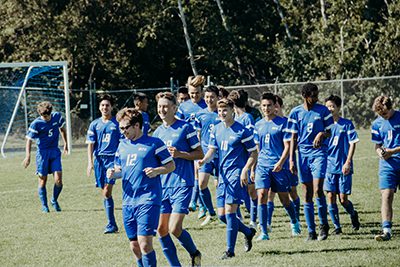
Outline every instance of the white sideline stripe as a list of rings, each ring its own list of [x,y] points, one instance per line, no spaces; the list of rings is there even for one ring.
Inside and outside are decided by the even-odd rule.
[[[0,191],[0,197],[1,199],[1,194],[11,194],[23,192],[37,192],[37,188],[35,188],[31,190],[24,189],[7,191]],[[91,184],[83,184],[75,187],[77,187],[78,188],[91,187],[93,186],[94,188],[95,184],[93,183],[89,183]]]

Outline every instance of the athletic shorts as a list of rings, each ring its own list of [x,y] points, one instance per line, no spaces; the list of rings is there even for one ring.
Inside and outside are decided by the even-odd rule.
[[[207,163],[206,163],[199,168],[199,172],[203,173],[207,173],[212,175],[217,178],[218,178],[219,174],[218,168],[219,164],[218,165],[219,161],[218,158],[214,158],[213,160]]]
[[[135,206],[131,205],[124,205],[122,208],[124,226],[126,233],[127,237],[131,240],[136,240],[138,235],[143,236],[155,236],[156,234],[159,221],[160,210],[160,206],[151,204],[140,204]]]
[[[327,173],[324,182],[323,188],[325,191],[344,194],[349,195],[351,194],[352,184],[352,174],[347,175],[339,174],[333,174]]]
[[[274,192],[290,192],[290,184],[288,172],[287,170],[282,170],[279,172],[274,172],[273,173],[272,168],[263,167],[261,166],[257,166],[256,173],[255,184],[255,188],[258,189],[267,189],[272,188],[270,189]]]
[[[399,185],[400,187],[400,166],[397,166],[394,168],[390,166],[387,166],[387,164],[381,164],[382,161],[380,161],[379,168],[379,187],[381,190],[384,189],[392,189],[396,190]]]
[[[246,192],[246,187],[242,187],[240,183],[240,179],[238,177],[238,179],[234,181],[226,182],[220,181],[217,187],[216,193],[217,197],[217,208],[221,208],[225,207],[225,204],[242,204],[242,199]]]
[[[53,149],[37,150],[36,157],[36,175],[42,176],[46,176],[55,172],[61,172],[62,170],[61,159],[61,154],[60,149],[57,148]]]
[[[188,209],[192,194],[193,187],[168,187],[163,189],[163,193],[161,207],[161,213],[165,214],[165,213],[169,214],[171,213],[188,214],[190,209]]]
[[[305,156],[303,157],[300,152],[299,154],[298,165],[298,172],[301,183],[305,183],[312,182],[314,178],[315,179],[324,179],[326,174],[327,162],[327,158],[325,155],[321,156]]]
[[[296,186],[298,186],[299,182],[299,180],[298,176],[291,173],[290,170],[287,170],[289,178],[290,185],[291,187]]]
[[[115,167],[114,166],[114,156],[96,156],[94,160],[94,170],[96,181],[96,187],[104,188],[106,183],[107,184],[115,184],[115,179],[108,179],[106,176],[107,169]]]

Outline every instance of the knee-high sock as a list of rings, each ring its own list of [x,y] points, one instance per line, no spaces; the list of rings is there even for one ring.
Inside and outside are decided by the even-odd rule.
[[[349,199],[346,205],[343,205],[344,208],[349,215],[352,216],[354,215],[354,211],[355,211],[354,207],[351,201]]]
[[[143,265],[147,267],[148,266],[155,267],[157,265],[156,254],[154,250],[149,253],[145,254],[143,254],[142,259]]]
[[[320,224],[325,225],[323,224],[328,224],[327,215],[327,205],[325,196],[317,198],[316,197],[316,202],[318,211],[318,215],[320,223]]]
[[[54,184],[53,191],[53,200],[56,201],[57,201],[58,198],[62,190],[63,186],[62,184],[60,185],[58,185]]]
[[[274,209],[274,202],[272,201],[268,201],[267,204],[268,213],[266,214],[268,214],[267,221],[267,225],[271,225],[272,224],[272,220]]]
[[[105,198],[104,201],[104,206],[106,214],[108,221],[108,223],[112,225],[116,225],[116,223],[114,213],[114,202],[112,197],[108,198]]]
[[[262,204],[258,205],[258,215],[259,221],[261,228],[262,232],[265,234],[267,234],[267,223],[268,213],[268,209],[266,204]]]
[[[179,261],[177,254],[176,248],[170,235],[169,234],[165,235],[167,236],[161,237],[159,239],[162,249],[163,253],[165,256],[170,266],[181,266],[181,264]]]
[[[252,222],[256,222],[257,220],[257,205],[258,201],[257,198],[256,199],[252,199],[251,204],[250,218]]]
[[[195,179],[195,183],[193,189],[191,201],[193,203],[197,203],[199,196],[199,183],[197,179]]]
[[[237,217],[236,218],[236,213],[230,213],[225,215],[227,223],[226,235],[227,247],[227,251],[234,253],[235,249],[236,239],[237,241],[238,227],[239,229],[238,224],[239,221]]]
[[[209,188],[208,187],[200,191],[200,197],[205,205],[210,215],[213,216],[216,214],[213,205],[211,195]]]
[[[237,216],[237,217],[243,219],[243,217],[241,213],[240,206],[239,204],[236,212]]]
[[[307,224],[308,232],[315,232],[315,222],[314,207],[314,203],[312,202],[310,203],[304,203],[304,213],[305,219]]]
[[[251,199],[246,189],[246,192],[244,194],[244,203],[246,208],[249,213],[251,212]]]
[[[178,238],[178,239],[180,243],[187,251],[190,255],[193,255],[197,250],[197,248],[192,239],[189,233],[184,229],[183,229],[181,234]]]
[[[47,199],[47,192],[46,187],[38,187],[38,192],[39,198],[41,202],[42,206],[48,206]]]
[[[338,207],[336,203],[332,204],[331,203],[328,207],[329,209],[329,213],[332,221],[336,229],[341,227],[340,223]]]
[[[290,202],[288,207],[284,207],[286,212],[290,218],[291,223],[294,224],[297,222],[296,214],[295,209],[293,202]]]
[[[300,221],[300,197],[296,198],[298,199],[293,200],[293,201],[295,208],[297,220]]]

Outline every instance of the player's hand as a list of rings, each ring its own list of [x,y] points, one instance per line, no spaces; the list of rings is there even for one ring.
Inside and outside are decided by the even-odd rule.
[[[67,155],[69,150],[68,151],[68,146],[66,145],[64,145],[63,150],[63,154],[66,155]]]
[[[178,148],[170,146],[168,147],[167,148],[170,154],[173,158],[178,158],[180,155],[180,151],[176,149]]]
[[[143,170],[145,173],[149,178],[153,178],[159,175],[159,173],[157,169],[156,168],[148,167]]]
[[[387,148],[383,150],[382,159],[386,160],[390,158],[394,153],[392,149]]]
[[[348,175],[350,172],[351,168],[351,164],[346,162],[343,166],[342,169],[343,176],[344,175]]]
[[[204,159],[199,160],[197,162],[199,167],[203,166],[205,163]]]
[[[108,179],[112,179],[113,175],[114,177],[115,170],[112,168],[108,169],[107,170],[106,175]],[[89,170],[89,165],[88,168]]]
[[[297,175],[297,169],[294,162],[293,161],[289,161],[289,169],[290,171],[293,175]]]
[[[250,180],[253,182],[255,182],[255,173],[253,169],[250,173]]]
[[[322,146],[323,138],[323,134],[325,133],[321,132],[317,134],[313,142],[313,147],[316,148],[320,148]]]
[[[274,166],[273,170],[271,171],[274,172],[280,172],[282,169],[282,164],[279,163],[281,162],[277,162]]]
[[[90,177],[93,169],[94,168],[92,163],[89,163],[87,167],[87,176]]]
[[[376,149],[376,153],[377,153],[379,158],[384,159],[384,156],[386,152],[385,148],[381,147]]]
[[[241,181],[241,186],[244,187],[248,185],[248,171],[247,169],[243,169],[241,173],[240,179]]]
[[[22,163],[22,165],[25,169],[26,168],[30,165],[30,157],[25,157],[25,158]]]

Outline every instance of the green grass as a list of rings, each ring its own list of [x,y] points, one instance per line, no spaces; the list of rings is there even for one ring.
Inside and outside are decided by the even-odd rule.
[[[22,153],[0,161],[1,184],[0,193],[0,266],[128,266],[134,262],[122,224],[121,205],[121,192],[120,181],[115,188],[114,195],[116,206],[116,217],[121,229],[119,234],[106,235],[102,233],[105,222],[105,216],[100,191],[94,187],[93,178],[86,178],[86,150],[74,150],[71,156],[63,157],[64,177],[64,188],[60,198],[60,204],[64,211],[60,213],[41,214],[37,192],[37,181],[34,175],[35,168],[34,163],[26,170],[21,167]],[[333,266],[398,265],[400,261],[399,198],[395,195],[394,210],[394,238],[390,242],[380,243],[373,240],[373,236],[380,231],[380,196],[378,188],[377,165],[378,161],[374,154],[368,131],[359,131],[360,141],[355,157],[355,173],[353,179],[353,193],[351,199],[359,213],[362,226],[358,232],[352,232],[349,216],[339,207],[344,234],[339,237],[331,237],[325,242],[305,242],[306,233],[300,237],[292,238],[287,217],[277,201],[273,221],[273,231],[270,235],[271,240],[263,243],[255,243],[252,251],[248,253],[243,252],[243,237],[239,232],[235,259],[220,262],[220,257],[225,248],[225,228],[218,226],[200,228],[196,213],[191,213],[185,220],[185,225],[203,255],[203,265],[208,266],[222,265],[239,266],[293,265],[300,266]],[[155,247],[159,265],[168,265],[160,249],[159,241],[155,239]],[[183,265],[190,265],[190,258],[176,241],[180,259]],[[53,183],[49,178],[48,195],[51,195]],[[306,229],[303,216],[302,227]]]

